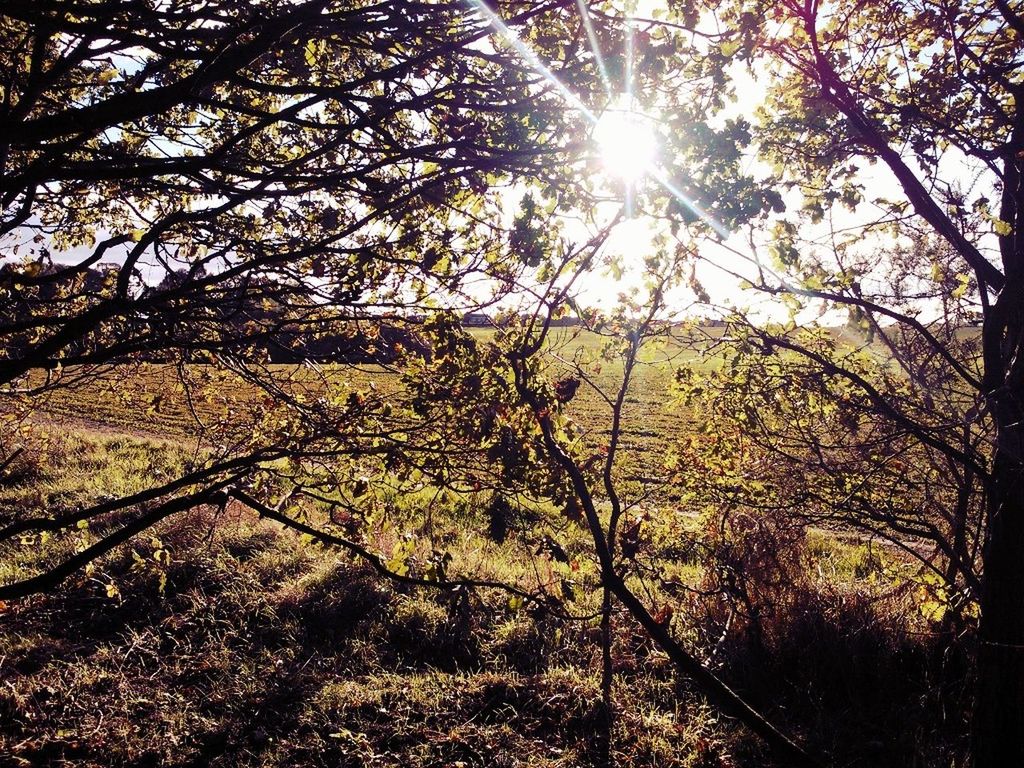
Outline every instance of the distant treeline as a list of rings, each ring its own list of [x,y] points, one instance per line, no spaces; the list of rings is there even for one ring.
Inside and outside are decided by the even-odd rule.
[[[227,351],[276,363],[294,363],[310,360],[326,363],[383,364],[393,362],[404,350],[429,355],[431,350],[418,331],[428,315],[411,313],[387,315],[363,313],[354,308],[350,314],[326,316],[316,302],[309,299],[304,286],[266,278],[210,282],[205,272],[169,271],[156,286],[137,279],[132,288],[133,293],[151,299],[144,310],[118,320],[117,327],[97,327],[95,340],[86,334],[66,347],[59,359],[46,361],[45,365],[89,363],[92,358],[92,350],[102,333],[133,340],[123,345],[122,359],[142,359],[157,362],[183,358],[201,360],[213,350]],[[106,263],[80,270],[51,262],[29,268],[7,264],[0,267],[0,286],[7,281],[27,282],[32,289],[18,291],[18,300],[0,308],[0,322],[13,326],[29,318],[62,317],[80,301],[106,301],[115,289],[119,265]],[[504,319],[482,312],[467,312],[460,317],[464,328],[500,327]],[[582,323],[581,318],[569,316],[551,319],[552,327],[576,327]],[[28,333],[21,339],[12,339],[11,352],[32,342]],[[720,326],[722,321],[706,320],[705,326]],[[358,305],[358,295],[353,295],[352,302]]]

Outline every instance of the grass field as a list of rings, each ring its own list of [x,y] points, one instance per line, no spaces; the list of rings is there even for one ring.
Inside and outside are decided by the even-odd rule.
[[[116,366],[86,373],[73,370],[65,372],[63,383],[35,401],[35,419],[41,423],[54,420],[73,425],[143,436],[179,440],[186,444],[202,444],[208,433],[221,426],[247,422],[258,411],[265,396],[240,377],[201,366],[183,367],[146,363],[130,366]],[[656,492],[652,460],[664,456],[671,441],[689,427],[688,415],[674,402],[670,387],[676,367],[716,365],[677,341],[650,345],[642,351],[625,403],[620,460],[625,479],[639,481],[644,489]],[[622,361],[601,359],[602,338],[590,332],[575,333],[570,329],[555,329],[549,354],[554,378],[574,360],[581,361],[588,379],[568,407],[568,413],[585,430],[586,438],[596,446],[608,441],[611,412],[597,390],[612,398],[621,384]],[[386,391],[399,386],[396,374],[380,366],[323,365],[319,366],[270,365],[269,370],[276,379],[313,396],[329,382],[360,390],[371,386]],[[471,329],[478,341],[486,341],[495,332],[485,329]]]
[[[194,415],[184,394],[185,383],[195,386],[207,383],[204,365],[185,368],[169,365],[143,364],[128,366],[112,366],[92,372],[84,379],[79,379],[80,371],[69,370],[64,373],[65,384],[52,389],[52,395],[41,404],[48,411],[65,415],[80,416],[122,427],[141,426],[133,404],[161,395],[162,401],[157,409],[146,414],[145,425],[156,431],[175,435],[195,431]],[[647,405],[667,401],[667,390],[676,366],[713,364],[701,360],[695,350],[670,342],[645,349],[633,381],[631,402]],[[592,361],[584,367],[592,381],[605,393],[614,394],[621,380],[622,362],[599,359],[605,339],[589,332],[572,333],[569,329],[554,329],[548,354],[556,370],[576,359]],[[351,381],[354,386],[387,386],[396,376],[384,367],[371,365],[356,366],[329,364],[312,368],[285,364],[272,364],[267,367],[280,378],[315,388],[322,375],[334,381]],[[225,408],[243,402],[251,388],[239,379],[228,377],[224,382],[223,398],[210,402],[194,402],[194,413],[206,419],[215,419],[225,415]],[[582,418],[600,419],[594,389],[583,386],[577,406]],[[485,342],[495,334],[493,330],[474,328],[469,331],[478,341]]]
[[[565,621],[543,611],[516,609],[500,594],[483,592],[474,597],[400,588],[384,583],[358,564],[231,507],[219,519],[203,509],[167,523],[73,578],[57,594],[26,600],[0,609],[0,751],[13,765],[480,766],[596,766],[594,735],[599,715],[597,628],[593,620]],[[895,761],[873,762],[866,734],[892,729],[904,705],[885,678],[907,663],[919,675],[931,663],[912,636],[889,633],[906,600],[886,586],[885,564],[863,546],[818,539],[810,550],[816,587],[843,594],[842,607],[806,596],[798,611],[782,612],[760,651],[744,645],[717,647],[717,668],[768,710],[792,725],[819,718],[820,733],[802,733],[816,744],[857,756],[849,765],[898,765]],[[754,740],[709,711],[626,616],[616,618],[616,765],[695,768],[773,764]],[[154,471],[173,472],[188,455],[176,442],[63,429],[49,433],[44,452],[25,459],[19,476],[0,493],[0,508],[60,499],[83,504],[113,490],[133,491]],[[525,584],[541,570],[571,569],[549,557],[487,541],[483,519],[463,510],[464,538],[454,546],[454,567]],[[684,593],[678,598],[676,630],[695,649],[715,647],[701,623],[709,606]],[[796,661],[813,643],[818,661],[855,652],[870,675],[843,665],[826,673]],[[29,545],[18,560],[4,560],[4,580],[39,567],[44,548]],[[592,570],[578,570],[580,613],[596,609],[598,594]],[[917,748],[923,732],[910,730],[891,746],[904,759]],[[700,584],[701,565],[684,557],[672,573]],[[82,529],[61,545],[65,553],[81,546],[91,533]],[[569,540],[570,557],[584,557],[584,542]],[[925,696],[926,688],[912,688],[902,695]]]
[[[406,588],[382,581],[350,556],[312,544],[232,504],[220,513],[205,508],[171,519],[70,578],[56,593],[0,606],[0,754],[13,765],[334,766],[597,766],[596,732],[600,729],[598,586],[590,549],[581,531],[563,530],[566,563],[529,544],[493,541],[482,502],[456,497],[442,511],[453,572],[534,589],[573,584],[572,620],[537,605],[521,606],[497,591],[457,592]],[[748,698],[820,753],[842,757],[845,766],[925,766],[931,754],[953,755],[959,733],[931,683],[938,675],[960,685],[967,672],[948,672],[963,661],[932,652],[932,622],[921,613],[903,561],[864,542],[812,531],[799,541],[786,593],[767,582],[759,634],[728,633],[733,619],[723,595],[701,591],[718,577],[693,548],[703,535],[699,520],[684,517],[677,537],[647,542],[668,586],[657,594],[675,635]],[[213,372],[148,365],[112,369],[50,395],[28,422],[28,449],[5,471],[0,484],[0,514],[6,520],[28,509],[71,509],[135,491],[174,476],[203,452],[206,427],[262,406],[251,385],[231,376],[201,382],[212,395],[189,403],[184,386]],[[624,767],[735,768],[774,765],[756,740],[708,708],[626,614],[615,615],[615,764]],[[647,349],[627,399],[624,474],[636,477],[656,468],[673,437],[693,427],[668,392],[675,365],[714,365],[679,345]],[[16,581],[84,547],[103,531],[85,527],[53,540],[30,536],[0,556],[0,582]],[[281,368],[275,374],[313,392],[322,378],[386,390],[398,383],[384,368]],[[597,443],[608,426],[598,395],[584,385],[568,407]],[[556,344],[551,359],[596,358],[601,340],[588,335]],[[369,531],[366,545],[385,554],[399,543],[401,520]],[[613,393],[621,373],[614,363],[586,366],[597,387]],[[667,514],[677,509],[670,497],[655,496],[648,503]],[[414,521],[419,499],[396,500]]]

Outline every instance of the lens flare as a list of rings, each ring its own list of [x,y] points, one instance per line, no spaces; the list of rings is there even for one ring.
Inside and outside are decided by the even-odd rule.
[[[510,29],[498,15],[481,0],[465,0],[490,25],[519,55],[522,60],[543,77],[555,88],[570,106],[579,112],[587,119],[592,122],[596,122],[597,117],[538,57],[519,37],[514,31]]]
[[[593,24],[588,7],[585,0],[577,0],[577,5],[583,25],[603,83],[606,92],[610,97],[613,92],[610,76],[601,50],[596,31]]]
[[[625,57],[626,61],[625,88],[628,105],[625,109],[607,109],[600,118],[572,92],[504,22],[483,0],[465,0],[468,6],[477,12],[519,55],[521,59],[551,84],[570,107],[585,117],[595,127],[594,136],[600,147],[606,171],[626,181],[626,205],[628,216],[632,215],[632,197],[636,181],[646,175],[661,186],[706,223],[724,239],[729,237],[730,231],[714,219],[670,180],[665,173],[655,166],[657,144],[651,120],[633,110],[632,80],[633,72],[633,21],[625,18]],[[603,58],[596,46],[596,36],[591,19],[583,3],[578,3],[606,88],[610,85]]]

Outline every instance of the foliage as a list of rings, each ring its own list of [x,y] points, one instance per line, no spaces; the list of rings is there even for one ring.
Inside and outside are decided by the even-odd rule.
[[[99,515],[160,503],[72,561],[79,565],[163,517],[201,503],[221,504],[229,487],[281,504],[305,475],[307,492],[340,495],[344,502],[366,496],[360,464],[400,462],[403,482],[422,470],[438,443],[414,445],[406,428],[417,420],[414,405],[321,371],[267,366],[267,360],[316,358],[393,364],[397,358],[425,359],[434,328],[421,325],[423,309],[491,301],[460,294],[464,280],[485,272],[497,296],[507,292],[527,263],[540,266],[527,233],[548,232],[549,211],[524,202],[520,231],[499,226],[509,182],[533,184],[547,199],[578,150],[581,126],[510,51],[486,49],[487,21],[463,3],[374,6],[338,1],[227,2],[174,5],[33,3],[4,6],[0,47],[5,73],[2,138],[4,263],[0,267],[0,375],[5,416],[4,459],[19,449],[18,427],[52,397],[103,389],[111,367],[149,360],[176,365],[171,392],[144,379],[141,391],[115,384],[118,406],[158,419],[173,409],[181,430],[194,436],[195,462],[138,494],[120,496],[85,509],[23,510],[4,520],[6,539],[36,530],[61,531]],[[549,54],[565,58],[565,76],[581,78],[588,67],[553,45],[568,17],[556,3],[526,7],[509,22],[524,38],[554,46]],[[237,402],[226,392],[241,385],[264,394]],[[66,568],[28,589],[58,583]]]
[[[673,0],[654,19],[625,22],[610,4],[361,4],[342,1],[76,4],[14,3],[0,15],[0,52],[8,78],[0,113],[2,228],[12,250],[0,273],[0,371],[9,427],[25,425],[51,392],[81,390],[105,365],[146,359],[174,363],[197,434],[191,459],[158,484],[80,505],[8,512],[0,540],[84,537],[37,573],[0,587],[8,599],[48,590],[162,522],[196,508],[247,507],[317,543],[342,549],[401,586],[436,588],[448,610],[417,608],[406,623],[436,643],[461,636],[456,614],[481,592],[565,622],[595,617],[601,645],[600,753],[610,763],[617,604],[711,703],[753,729],[790,765],[817,764],[755,707],[698,651],[710,638],[674,625],[677,563],[664,554],[697,548],[717,568],[692,587],[728,608],[725,620],[706,607],[724,647],[741,636],[768,650],[784,636],[765,627],[799,607],[808,525],[878,536],[918,560],[916,609],[946,637],[979,624],[974,753],[977,768],[1024,761],[1024,676],[1024,598],[1016,587],[1024,576],[1024,385],[1021,246],[1020,16],[1011,6],[874,0],[856,5]],[[610,76],[660,119],[664,164],[634,191],[636,209],[664,223],[634,269],[642,288],[601,313],[580,308],[575,289],[601,262],[621,278],[627,260],[602,252],[611,230],[601,192],[583,178],[588,119],[558,100],[574,89],[590,103]],[[686,290],[720,320],[720,335],[694,323],[707,366],[677,375],[676,392],[701,425],[666,456],[644,457],[642,478],[628,470],[625,419],[643,365],[675,342],[674,296]],[[463,532],[440,508],[545,561],[532,580],[472,572],[452,554]],[[779,304],[765,316],[739,306],[717,307],[703,279],[707,262]],[[269,366],[268,359],[351,359],[334,345],[396,372],[382,389],[341,368]],[[558,348],[555,327],[570,312],[604,341],[598,353]],[[463,311],[500,303],[492,337],[478,338],[461,327]],[[584,37],[615,46],[636,39],[634,62],[579,54]],[[573,415],[582,390],[602,404],[606,429],[594,430]],[[168,399],[165,392],[126,392],[124,401],[156,414]],[[736,104],[745,76],[766,89],[756,111]],[[652,488],[681,502],[673,513],[650,514]],[[508,18],[512,35],[486,42],[495,8]],[[234,401],[217,390],[240,382],[261,394]],[[20,456],[13,429],[0,448],[5,468]],[[569,238],[566,214],[583,219],[587,235]],[[142,560],[168,565],[162,538]],[[684,516],[702,520],[700,536],[685,533]],[[581,591],[587,582],[599,587],[600,608]]]
[[[794,353],[813,379],[798,391],[821,396],[869,430],[884,422],[888,450],[871,453],[858,474],[871,476],[871,485],[854,485],[838,506],[853,522],[864,520],[860,505],[884,516],[889,538],[929,527],[945,560],[950,593],[978,572],[974,590],[980,602],[979,684],[975,722],[975,764],[980,767],[1020,762],[1024,741],[1005,737],[1019,731],[1022,662],[1008,651],[1024,641],[1021,607],[1010,584],[1019,581],[1022,502],[1020,319],[1021,210],[1020,43],[1024,21],[1010,3],[867,2],[851,7],[813,2],[750,3],[672,3],[675,12],[699,39],[708,28],[701,64],[713,67],[705,94],[744,65],[762,72],[767,94],[750,129],[751,145],[779,191],[789,190],[767,237],[752,238],[753,251],[731,248],[752,288],[784,299],[790,311],[787,326],[752,333],[765,356]],[[823,354],[818,345],[795,336],[793,328],[812,311],[847,316],[890,350],[901,371],[896,381],[863,376],[859,356]],[[764,447],[795,453],[808,448],[828,487],[847,462],[840,455],[862,441],[843,426],[829,434],[797,434],[797,446],[789,446],[803,415],[791,412],[784,423],[760,419],[748,433]],[[893,450],[914,456],[904,484],[884,488]],[[981,344],[964,343],[957,330],[980,316]],[[933,493],[928,472],[953,481]],[[763,402],[787,375],[768,377]],[[750,333],[739,333],[739,353],[747,353]],[[843,438],[839,456],[832,451],[834,433]],[[874,163],[894,182],[883,186]],[[860,492],[879,493],[881,498],[858,500]],[[714,67],[722,54],[731,62]]]

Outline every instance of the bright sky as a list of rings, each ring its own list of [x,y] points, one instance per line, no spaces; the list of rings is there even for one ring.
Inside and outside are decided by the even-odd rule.
[[[628,93],[609,96],[613,106],[602,115],[595,112],[601,105],[585,105],[549,71],[525,44],[515,38],[493,11],[480,0],[465,0],[494,25],[496,34],[511,42],[523,60],[550,79],[568,107],[578,110],[594,123],[594,134],[604,171],[623,192],[620,203],[611,203],[597,212],[594,218],[599,224],[609,221],[624,204],[630,208],[628,190],[632,184],[667,184],[661,174],[653,134],[646,125],[644,116],[631,112],[633,102]],[[627,269],[620,276],[600,271],[587,277],[582,284],[582,298],[585,303],[607,308],[620,293],[632,293],[641,279],[637,269],[629,270],[629,265],[639,265],[654,249],[658,230],[649,220],[637,216],[619,225],[605,246],[605,253],[620,255]],[[716,302],[772,307],[775,303],[752,292],[741,292],[734,277],[705,263],[698,265],[697,277]],[[739,65],[733,71],[737,98],[731,115],[752,115],[754,109],[763,99],[763,87],[752,74]],[[863,181],[872,195],[899,198],[902,194],[888,170],[880,166],[869,167],[862,172]],[[735,254],[708,242],[701,252],[711,262],[717,262],[736,272],[749,274],[752,267]],[[724,233],[727,247],[744,254],[751,254],[747,233]],[[577,243],[586,241],[593,232],[580,221],[566,223],[566,235]],[[651,18],[663,2],[641,0],[637,3],[622,3],[634,6],[633,16]],[[514,184],[509,194],[509,209],[515,209],[522,194],[522,187]],[[692,302],[692,294],[682,289],[675,301],[682,307]],[[81,253],[54,254],[61,262],[81,258]],[[840,226],[852,226],[858,222],[852,214],[841,214],[848,218],[838,222]],[[945,162],[952,165],[949,174],[954,179],[959,169],[953,157]],[[799,197],[794,192],[786,202],[799,206]],[[613,94],[624,86],[608,82]],[[577,7],[586,22],[585,6],[578,2]],[[592,46],[597,37],[588,34]],[[619,52],[601,51],[606,56]]]
[[[632,106],[627,63],[626,94],[612,98],[613,111],[594,115],[543,67],[539,69],[565,97],[567,106],[579,109],[596,123],[594,132],[605,173],[616,179],[623,190],[622,203],[631,210],[629,189],[635,184],[660,184],[674,194],[661,173],[652,134],[644,129],[643,117],[628,114]],[[700,248],[705,261],[698,264],[696,276],[715,302],[753,308],[765,316],[786,314],[776,299],[751,291],[742,291],[734,273],[753,277],[755,268],[751,260],[756,252],[765,257],[767,234],[745,232],[727,233],[707,217],[703,216],[722,237],[725,248],[709,241]],[[582,302],[606,308],[621,293],[632,293],[641,279],[637,269],[630,271],[629,265],[639,265],[654,249],[658,226],[645,218],[634,218],[619,226],[605,245],[606,252],[620,255],[625,272],[591,274],[582,283]],[[720,118],[746,116],[753,121],[754,110],[764,101],[764,86],[744,66],[737,64],[731,72],[737,98]],[[872,220],[879,212],[866,202],[854,213],[836,206],[818,227],[804,229],[803,234],[829,247],[833,229],[854,229]],[[868,199],[904,200],[903,192],[887,166],[862,164],[858,179]],[[948,152],[942,162],[944,177],[958,184],[967,174],[967,161]],[[634,17],[652,17],[661,3],[645,0],[635,4]],[[479,0],[466,0],[491,19],[499,33],[508,38],[510,34]],[[864,239],[855,247],[878,250],[890,244],[875,236]],[[673,300],[682,310],[693,301],[693,294],[683,288]],[[784,197],[789,208],[799,208],[803,201],[795,190]],[[611,206],[593,217],[600,223],[610,220],[619,206]],[[752,155],[748,169],[757,172],[757,162]],[[586,239],[581,224],[576,240]],[[586,21],[585,6],[578,4],[579,11]],[[526,50],[524,58],[530,62],[533,54]],[[592,47],[596,41],[593,35],[588,35]],[[630,45],[628,37],[626,44],[627,62]],[[685,204],[685,195],[676,195]],[[517,50],[525,47],[516,41]],[[619,53],[605,50],[604,55]],[[572,224],[566,230],[573,235]]]

